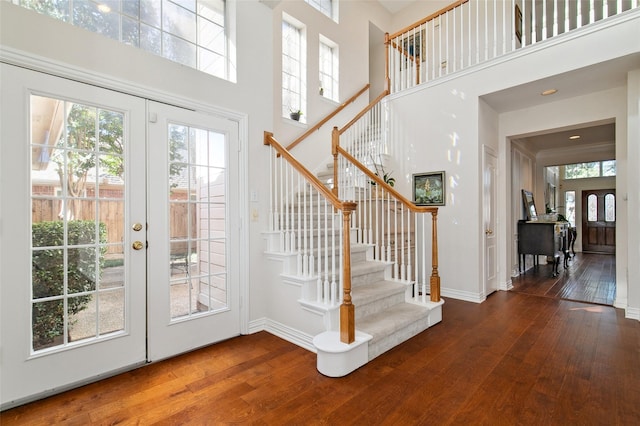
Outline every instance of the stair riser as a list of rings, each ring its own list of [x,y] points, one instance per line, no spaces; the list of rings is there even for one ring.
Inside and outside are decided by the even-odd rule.
[[[379,270],[381,271],[376,271],[368,272],[361,274],[352,274],[351,281],[352,288],[360,286],[364,286],[369,283],[382,281],[385,279],[385,275],[384,270]]]
[[[359,251],[357,252],[352,252],[351,257],[352,265],[358,263],[366,261],[366,252]],[[319,256],[322,257],[324,263],[325,253],[324,248],[319,251],[315,248],[309,250],[307,254],[303,249],[301,255],[313,256],[314,259],[318,259]],[[329,257],[332,253],[331,248],[329,248]]]

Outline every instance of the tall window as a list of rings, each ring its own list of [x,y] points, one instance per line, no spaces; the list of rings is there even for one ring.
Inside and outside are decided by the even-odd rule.
[[[319,68],[320,94],[325,97],[332,100],[339,101],[338,82],[339,70],[337,48],[336,44],[324,37],[320,35],[319,54]]]
[[[337,5],[339,0],[305,0],[307,3],[328,17],[338,23],[338,12],[337,14],[338,9]]]
[[[230,81],[235,81],[234,59],[230,53],[226,21],[227,0],[128,0],[124,1],[64,0],[11,0],[16,4],[74,25],[136,47],[168,59]]]
[[[588,178],[612,176],[616,176],[616,160],[607,160],[605,161],[601,161],[571,164],[565,165],[565,179],[573,179]]]
[[[282,28],[282,113],[284,117],[289,117],[291,113],[302,112],[304,103],[303,88],[305,82],[303,78],[303,61],[304,57],[303,44],[303,31],[301,25],[290,20],[288,19],[283,19]]]

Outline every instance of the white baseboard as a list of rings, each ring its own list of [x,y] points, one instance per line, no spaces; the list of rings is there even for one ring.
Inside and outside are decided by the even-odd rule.
[[[625,309],[625,318],[632,319],[634,319],[640,321],[640,308],[636,308],[628,307],[628,305]]]
[[[513,284],[512,280],[509,280],[503,283],[500,283],[498,289],[504,291],[508,291],[512,289],[513,289]]]
[[[447,297],[455,299],[477,303],[483,302],[487,298],[480,293],[471,292],[452,289],[442,288],[441,290],[441,294],[443,297]]]
[[[315,353],[316,351],[315,347],[313,344],[313,336],[290,327],[276,321],[271,320],[267,318],[262,318],[250,322],[249,329],[250,334],[262,331],[266,331],[274,335],[290,342],[296,345]]]

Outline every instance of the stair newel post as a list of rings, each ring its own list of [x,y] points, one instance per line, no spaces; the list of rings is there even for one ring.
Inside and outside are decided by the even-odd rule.
[[[333,166],[333,186],[332,191],[335,196],[338,197],[338,149],[340,141],[340,134],[337,126],[334,126],[332,133],[332,144]]]
[[[437,210],[431,213],[432,217],[432,273],[430,279],[430,300],[433,302],[440,302],[440,278],[438,274],[438,256],[437,233]]]
[[[391,89],[390,74],[390,59],[389,54],[390,38],[388,31],[385,35],[384,43],[385,45],[385,90],[389,94]]]
[[[356,202],[343,202],[342,206],[343,220],[343,300],[340,309],[340,341],[347,344],[355,342],[355,307],[352,302],[351,295],[351,273],[350,250],[351,245],[350,240],[350,216],[357,206]]]

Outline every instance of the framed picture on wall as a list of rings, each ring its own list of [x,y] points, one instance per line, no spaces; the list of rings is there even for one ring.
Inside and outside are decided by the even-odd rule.
[[[413,174],[413,200],[416,205],[433,206],[445,206],[446,197],[445,172],[443,171],[439,171],[437,172],[433,172],[417,174]]]

